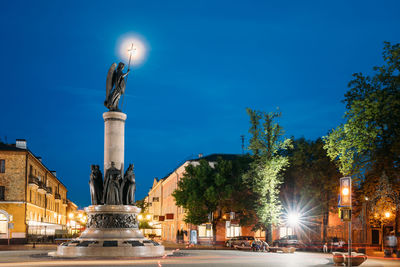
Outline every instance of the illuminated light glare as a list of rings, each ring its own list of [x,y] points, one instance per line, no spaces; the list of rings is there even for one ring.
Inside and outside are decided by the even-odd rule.
[[[149,220],[151,219],[151,215],[146,215],[146,219]]]
[[[370,199],[367,197],[365,197],[365,200],[368,201]]]
[[[342,194],[345,196],[349,194],[349,188],[345,187],[344,189],[343,187]]]
[[[68,215],[69,219],[72,219],[74,217],[73,213],[69,213]]]
[[[152,226],[153,226],[154,223],[153,222],[149,222],[149,225]]]
[[[80,212],[78,215],[78,218],[82,218],[83,216],[82,212],[81,214]]]
[[[288,223],[291,225],[297,225],[299,223],[299,219],[300,217],[298,213],[291,213],[289,214],[288,215]]]
[[[117,44],[118,54],[121,60],[125,61],[127,68],[128,66],[129,58],[131,55],[131,67],[143,63],[146,57],[146,53],[147,51],[145,43],[142,38],[139,37],[134,35],[126,35],[122,37],[121,38]],[[133,43],[133,48],[132,46]]]
[[[390,212],[386,212],[385,215],[386,218],[388,218],[392,215],[391,214]]]
[[[139,214],[138,217],[139,220],[142,220],[143,219],[143,215]]]

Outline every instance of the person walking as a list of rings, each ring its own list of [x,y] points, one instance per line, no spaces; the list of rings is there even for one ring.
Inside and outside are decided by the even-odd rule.
[[[328,246],[326,241],[325,244],[323,246],[323,251],[324,253],[328,253]]]
[[[396,255],[397,249],[397,237],[395,235],[394,231],[392,231],[390,236],[388,238],[388,244],[389,248],[391,251],[391,256],[394,252]]]

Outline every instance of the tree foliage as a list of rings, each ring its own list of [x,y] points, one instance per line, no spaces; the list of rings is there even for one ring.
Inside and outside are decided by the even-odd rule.
[[[213,231],[217,230],[216,226],[218,222],[222,220],[225,213],[233,211],[237,212],[245,210],[248,202],[245,198],[246,194],[246,189],[242,181],[242,174],[248,164],[248,160],[244,157],[231,161],[227,161],[220,158],[215,162],[209,162],[204,159],[200,159],[199,162],[193,162],[186,167],[186,171],[182,179],[178,182],[178,186],[173,194],[177,205],[185,208],[186,212],[185,222],[197,225],[209,222],[213,223]],[[240,222],[245,225],[250,223],[248,216],[240,216]],[[213,215],[211,219],[210,213]]]
[[[383,175],[387,175],[387,182],[396,193],[400,193],[400,83],[400,44],[392,45],[385,41],[383,53],[384,64],[379,67],[373,67],[374,75],[370,76],[359,73],[354,74],[349,84],[349,90],[345,95],[344,103],[346,104],[345,123],[333,130],[328,136],[324,137],[325,145],[329,156],[337,162],[341,172],[345,175],[353,175],[359,187],[357,191],[356,202],[359,203],[363,202],[365,197],[373,198]],[[374,205],[384,207],[376,201]],[[383,209],[379,212],[383,214]]]
[[[374,171],[378,177],[384,169],[390,178],[398,173],[399,163],[400,141],[400,78],[399,74],[400,68],[400,44],[392,45],[389,43],[385,43],[383,57],[385,64],[380,67],[374,67],[375,74],[372,76],[366,76],[361,73],[357,73],[353,75],[353,79],[349,84],[349,90],[345,95],[346,112],[345,117],[346,122],[332,131],[328,136],[324,137],[325,145],[329,156],[337,161],[341,172],[345,175],[350,175],[359,174],[360,177],[366,171]]]
[[[286,190],[282,190],[281,199],[285,201],[287,206],[307,217],[306,221],[310,221],[315,216],[322,216],[323,236],[324,241],[327,237],[327,227],[329,219],[329,212],[337,205],[337,200],[340,172],[334,163],[328,156],[325,149],[323,148],[324,144],[321,138],[314,141],[310,141],[303,138],[293,140],[293,148],[288,151],[289,162],[289,166],[284,175],[285,179],[284,186]],[[297,203],[292,205],[289,203]]]
[[[266,230],[266,237],[269,242],[271,238],[271,226],[278,223],[282,209],[279,197],[280,187],[282,180],[282,173],[288,165],[288,159],[283,152],[291,147],[291,140],[283,137],[284,133],[282,127],[275,121],[280,117],[280,113],[268,113],[247,109],[251,125],[249,131],[252,136],[250,140],[249,148],[252,152],[252,157],[253,161],[250,164],[250,168],[244,177],[248,187],[253,195],[253,209],[256,213],[258,222],[255,227]]]

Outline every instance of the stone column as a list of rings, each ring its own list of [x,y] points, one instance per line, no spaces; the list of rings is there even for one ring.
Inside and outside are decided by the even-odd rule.
[[[105,122],[104,141],[104,174],[111,165],[111,162],[114,162],[117,169],[121,169],[122,174],[124,171],[124,134],[125,122],[127,115],[121,112],[110,111],[103,113],[103,117]]]

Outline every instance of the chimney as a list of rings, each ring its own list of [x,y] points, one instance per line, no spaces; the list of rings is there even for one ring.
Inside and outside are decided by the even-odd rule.
[[[203,156],[202,152],[201,154],[200,152],[198,155],[198,158],[202,158]]]
[[[27,149],[27,144],[25,139],[16,139],[16,147],[22,149]]]
[[[57,177],[57,175],[56,171],[51,171],[52,174],[56,177]]]

